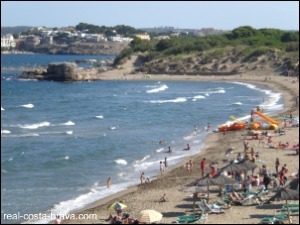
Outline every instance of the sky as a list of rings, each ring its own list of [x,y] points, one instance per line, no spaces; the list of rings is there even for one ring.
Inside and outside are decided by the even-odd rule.
[[[171,26],[177,28],[187,28],[191,29],[212,28],[224,30],[231,30],[240,26],[251,26],[256,29],[267,28],[273,28],[285,30],[299,30],[299,1],[241,1],[237,2],[233,1],[141,1],[19,1],[1,1],[1,26],[36,26],[57,27],[74,26],[81,22],[102,26],[106,26],[127,25],[136,28],[149,28],[165,26]]]

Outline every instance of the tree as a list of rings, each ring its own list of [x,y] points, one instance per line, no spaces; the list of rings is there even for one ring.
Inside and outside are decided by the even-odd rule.
[[[299,40],[299,32],[298,34],[295,32],[286,32],[282,35],[281,40],[283,42],[298,42]]]

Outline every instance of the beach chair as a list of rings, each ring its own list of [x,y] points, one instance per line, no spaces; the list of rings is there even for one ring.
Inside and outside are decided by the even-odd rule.
[[[283,208],[279,210],[277,210],[278,212],[287,213],[289,209],[290,214],[291,213],[299,213],[299,207],[290,207],[292,208],[288,207],[290,208]]]
[[[176,222],[177,223],[194,223],[199,221],[205,218],[205,214],[202,212],[201,214],[197,215],[188,215],[178,216]]]
[[[204,204],[208,213],[211,214],[220,214],[225,212],[221,209],[222,208],[215,206],[217,205],[213,206],[216,208],[214,208],[210,205],[205,202],[207,201],[204,201]]]
[[[292,208],[295,207],[293,208],[298,207],[299,207],[299,204],[288,204],[286,207],[285,203],[282,207],[283,208],[287,208],[287,207]]]
[[[281,215],[276,215],[272,217],[265,217],[261,219],[260,224],[280,224],[284,222],[282,221],[288,219],[288,216],[285,214],[279,214]],[[290,219],[291,221],[291,218]]]

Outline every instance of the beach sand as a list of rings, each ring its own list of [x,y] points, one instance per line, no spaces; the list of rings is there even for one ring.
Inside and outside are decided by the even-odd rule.
[[[243,140],[248,131],[238,131],[234,132],[228,132],[224,135],[219,133],[211,133],[205,141],[205,147],[199,151],[198,155],[188,156],[179,164],[169,169],[163,177],[159,177],[159,166],[158,169],[158,178],[149,184],[138,185],[116,194],[100,200],[95,199],[95,203],[81,210],[76,213],[77,219],[65,219],[61,223],[70,224],[92,224],[90,223],[106,224],[110,222],[106,221],[109,215],[107,208],[110,204],[116,201],[121,201],[128,206],[125,210],[131,217],[136,218],[141,210],[148,209],[153,209],[163,214],[163,218],[159,223],[167,224],[176,221],[177,216],[191,214],[193,213],[192,191],[183,191],[189,185],[201,177],[200,167],[200,163],[203,157],[207,158],[206,168],[211,162],[215,162],[218,169],[227,164],[222,161],[226,159],[232,160],[236,158],[238,152],[243,153]],[[274,118],[282,122],[282,115],[288,115],[291,109],[295,117],[299,115],[299,108],[296,102],[296,97],[299,96],[299,84],[296,78],[280,76],[269,71],[256,72],[232,76],[184,76],[162,75],[152,75],[151,80],[184,80],[207,81],[236,81],[240,82],[266,85],[273,90],[281,93],[284,100],[284,110]],[[276,210],[280,208],[285,201],[273,202],[275,203],[259,206],[260,205],[233,206],[220,215],[210,214],[206,220],[198,223],[217,224],[257,224],[264,217],[279,214]],[[259,152],[259,158],[263,160],[269,171],[275,172],[275,158],[279,157],[282,167],[285,163],[289,169],[288,176],[298,172],[299,166],[299,157],[293,150],[272,149],[263,144],[258,145],[258,140],[249,140],[250,147],[253,147],[255,152]],[[147,79],[144,74],[136,75],[129,74],[133,67],[128,63],[121,70],[115,71],[110,71],[100,75],[103,80],[124,80]],[[281,141],[285,143],[287,141],[293,145],[299,143],[299,128],[285,128],[287,134],[272,138],[275,143]],[[210,194],[211,202],[218,199],[218,187],[212,186]],[[191,159],[194,164],[193,172],[189,173],[186,169],[184,164]],[[97,219],[78,219],[80,213],[86,216],[93,214],[97,215]],[[234,148],[232,155],[225,156],[225,149],[230,146]],[[169,201],[162,203],[158,202],[165,192]],[[299,223],[299,213],[293,216],[293,223]],[[273,196],[272,188],[270,188],[269,196]],[[291,203],[299,203],[299,201],[288,201]],[[257,165],[262,167],[262,162]],[[268,81],[264,81],[266,76]],[[210,172],[207,167],[206,172]],[[256,190],[257,186],[252,188]]]

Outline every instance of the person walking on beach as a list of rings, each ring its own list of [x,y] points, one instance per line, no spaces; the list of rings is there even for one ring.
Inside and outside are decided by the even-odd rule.
[[[186,163],[186,168],[189,173],[191,172],[191,170],[189,162]]]
[[[280,163],[279,158],[277,158],[276,157],[275,165],[276,173],[278,176]]]
[[[140,177],[141,185],[142,185],[145,179],[144,173],[143,171]]]
[[[109,177],[107,181],[107,188],[110,188],[111,182],[111,178]]]
[[[164,170],[164,166],[161,160],[160,162],[160,172],[161,176],[163,176]]]
[[[192,160],[189,160],[190,170],[191,173],[193,169],[193,164]]]
[[[269,173],[267,169],[266,165],[263,165],[263,171],[262,169],[263,179],[263,183],[265,187],[265,190],[268,191],[268,186],[271,180],[270,177]]]
[[[166,170],[168,166],[167,157],[165,157],[164,165],[165,169]]]
[[[202,177],[204,177],[204,173],[206,161],[206,158],[203,158],[200,164],[201,173]]]

